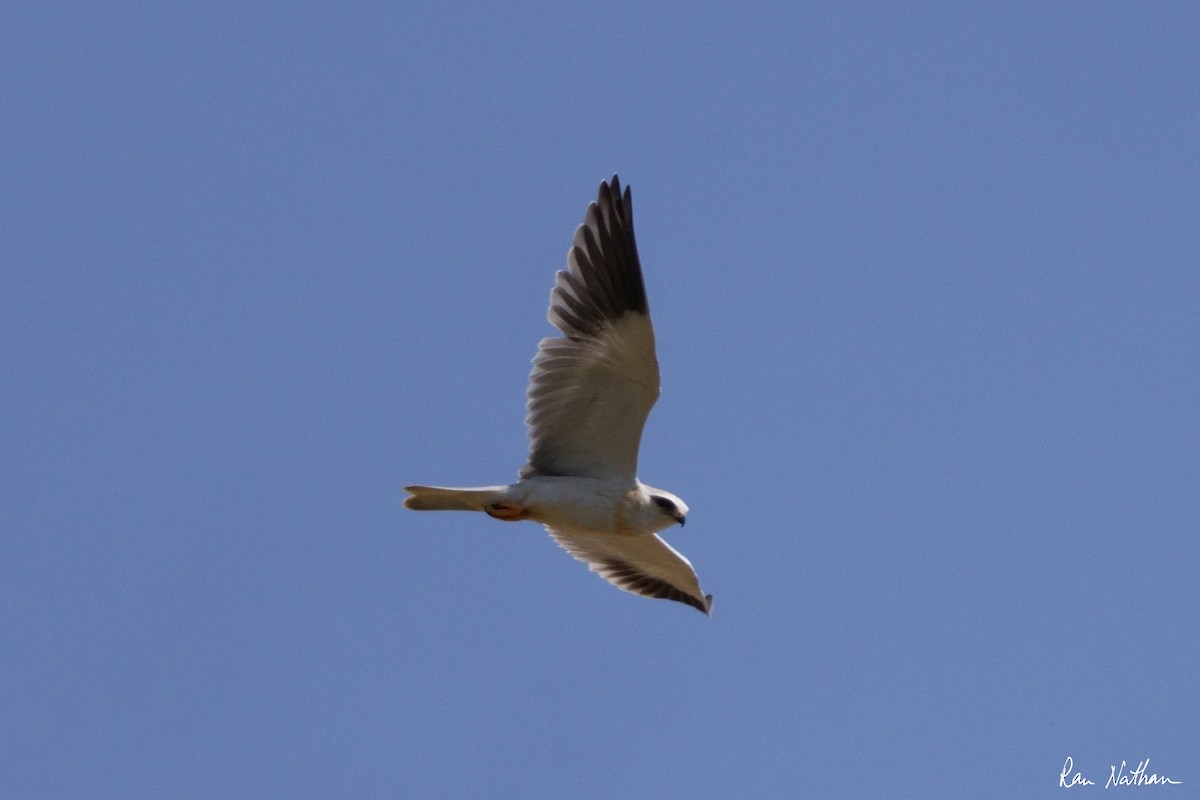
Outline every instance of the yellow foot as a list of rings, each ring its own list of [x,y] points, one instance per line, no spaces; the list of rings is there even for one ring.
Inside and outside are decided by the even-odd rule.
[[[526,518],[527,514],[526,510],[521,504],[513,502],[501,502],[491,504],[485,507],[486,513],[494,518],[505,521],[518,521]]]

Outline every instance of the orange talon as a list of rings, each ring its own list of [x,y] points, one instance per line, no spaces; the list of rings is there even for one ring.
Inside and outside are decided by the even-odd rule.
[[[526,518],[526,510],[521,504],[512,502],[492,503],[484,508],[488,515],[494,518],[505,521],[518,521]]]

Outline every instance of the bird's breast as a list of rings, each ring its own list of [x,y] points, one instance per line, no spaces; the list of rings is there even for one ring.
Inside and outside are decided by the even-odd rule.
[[[522,482],[527,492],[525,503],[532,519],[555,528],[578,529],[595,532],[623,533],[632,534],[632,511],[626,489],[593,478],[539,476]]]

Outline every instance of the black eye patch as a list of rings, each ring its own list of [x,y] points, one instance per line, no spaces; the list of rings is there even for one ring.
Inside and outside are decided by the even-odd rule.
[[[652,501],[662,509],[670,513],[676,512],[677,508],[674,502],[667,498],[659,496],[654,496]]]

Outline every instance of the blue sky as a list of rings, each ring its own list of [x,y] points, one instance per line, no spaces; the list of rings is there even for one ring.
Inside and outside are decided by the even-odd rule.
[[[1185,3],[720,5],[195,6],[15,3],[0,11],[0,451],[0,648],[0,796],[30,798],[291,797],[1054,797],[1065,758],[1098,785],[1071,790],[1094,798],[1122,759],[1184,782],[1152,791],[1183,798],[1198,787],[1200,592],[1200,13]],[[600,180],[617,171],[630,186],[665,387],[643,440],[640,476],[691,505],[688,528],[668,533],[715,596],[714,616],[616,591],[558,550],[539,527],[402,509],[403,484],[510,482],[524,458],[523,392],[554,274]]]

